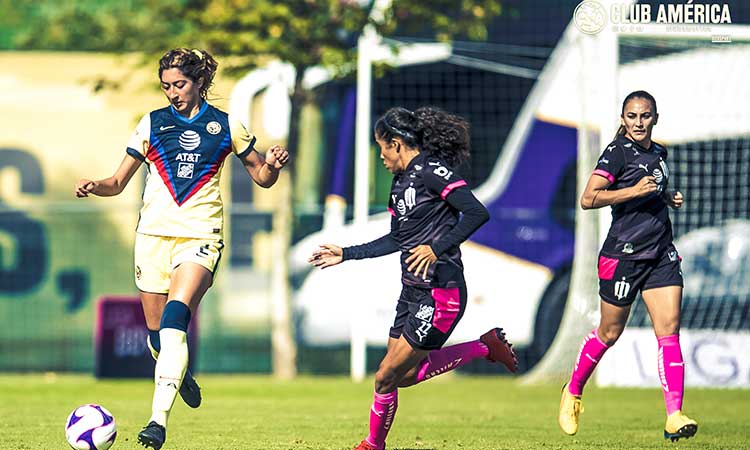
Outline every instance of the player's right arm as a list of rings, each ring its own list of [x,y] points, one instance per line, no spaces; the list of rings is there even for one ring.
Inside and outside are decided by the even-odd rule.
[[[621,176],[625,169],[626,163],[623,149],[612,142],[602,154],[594,171],[591,175],[580,199],[582,210],[595,209],[621,203],[656,192],[657,188],[654,176],[644,176],[635,185],[614,190],[608,190],[609,186],[614,183],[617,178]]]
[[[657,190],[657,185],[653,176],[647,176],[640,179],[636,185],[616,190],[606,190],[612,184],[608,179],[594,173],[590,177],[580,201],[582,209],[595,209],[624,202],[651,194]]]
[[[151,115],[148,113],[142,117],[130,138],[126,150],[126,155],[117,170],[111,177],[95,181],[84,179],[79,180],[75,187],[75,197],[80,198],[88,197],[91,194],[99,196],[114,196],[121,193],[140,166],[146,159],[146,154],[150,145],[151,125]]]
[[[121,193],[132,177],[141,165],[140,161],[128,155],[126,155],[114,175],[105,179],[94,181],[87,179],[82,179],[77,182],[75,189],[75,194],[77,198],[82,198],[87,197],[91,194],[104,197],[117,195]]]
[[[331,244],[323,244],[317,249],[307,261],[314,266],[322,269],[328,267],[338,264],[346,260],[373,258],[383,256],[398,251],[399,247],[397,240],[393,236],[393,231],[397,224],[397,219],[392,216],[391,225],[391,232],[379,238],[364,244],[357,245],[344,248]]]

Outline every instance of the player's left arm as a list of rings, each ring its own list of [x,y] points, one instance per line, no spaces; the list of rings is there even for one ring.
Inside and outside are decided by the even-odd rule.
[[[449,249],[458,246],[474,233],[478,228],[489,220],[489,213],[482,203],[476,198],[468,187],[466,182],[441,165],[431,173],[427,172],[424,176],[425,185],[432,191],[440,194],[441,198],[454,208],[462,213],[462,217],[450,231],[440,238],[428,244],[422,244],[410,250],[411,255],[404,261],[409,264],[407,270],[426,278],[428,268],[444,253]]]
[[[662,194],[662,199],[666,202],[668,206],[672,207],[674,209],[680,209],[684,201],[684,197],[682,193],[678,190],[665,190]]]
[[[265,157],[258,153],[254,147],[257,138],[251,133],[247,129],[239,120],[235,120],[230,116],[229,121],[230,125],[231,143],[233,152],[238,156],[247,172],[256,184],[264,188],[268,188],[274,185],[278,178],[279,172],[289,161],[289,153],[282,147],[278,145],[271,146],[266,153]]]
[[[268,188],[274,185],[278,178],[279,172],[289,161],[289,154],[284,148],[278,145],[273,145],[268,150],[264,158],[258,152],[253,149],[246,153],[241,159],[243,166],[255,183],[264,188]]]

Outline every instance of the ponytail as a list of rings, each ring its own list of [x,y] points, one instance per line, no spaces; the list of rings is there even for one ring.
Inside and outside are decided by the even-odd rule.
[[[456,167],[469,159],[470,151],[470,125],[464,118],[446,112],[438,108],[432,107],[422,107],[414,111],[417,122],[418,133],[421,137],[421,150],[426,152],[444,161],[451,166]]]
[[[620,125],[614,137],[615,140],[620,137],[625,135],[626,133],[626,129],[624,125]]]

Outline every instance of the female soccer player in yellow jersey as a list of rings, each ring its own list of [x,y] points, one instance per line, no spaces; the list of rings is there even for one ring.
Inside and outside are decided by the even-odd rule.
[[[189,406],[196,407],[201,403],[200,388],[187,370],[188,352],[186,337],[188,325],[202,298],[210,286],[223,249],[223,216],[219,180],[224,160],[232,152],[238,157],[255,183],[267,189],[277,181],[279,171],[288,163],[289,155],[285,149],[276,145],[269,148],[264,158],[254,148],[256,138],[240,123],[207,102],[206,97],[218,65],[215,59],[205,50],[178,48],[166,52],[160,60],[158,72],[162,89],[170,105],[144,115],[129,141],[123,162],[111,177],[95,181],[82,178],[75,186],[75,197],[112,196],[120,193],[144,161],[148,172],[135,242],[135,281],[139,289],[149,334],[149,345],[156,360],[155,383],[151,418],[137,438],[142,445],[159,450],[165,442],[168,416],[178,391]]]

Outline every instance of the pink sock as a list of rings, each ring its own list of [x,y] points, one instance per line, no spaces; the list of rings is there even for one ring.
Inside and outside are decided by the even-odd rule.
[[[385,445],[385,441],[394,419],[398,404],[398,389],[389,393],[383,394],[374,393],[374,399],[370,413],[370,431],[366,440],[378,450],[384,449]]]
[[[583,388],[598,363],[608,348],[606,344],[602,342],[598,335],[598,329],[595,329],[585,337],[577,358],[568,387],[569,392],[576,396],[582,396]]]
[[[488,356],[488,349],[486,345],[477,340],[447,347],[430,352],[427,357],[418,366],[418,372],[416,377],[417,383],[427,380],[435,376],[442,374],[460,367],[477,358]]]
[[[658,363],[659,375],[662,385],[667,413],[669,415],[682,408],[684,378],[684,366],[679,339],[679,334],[657,337],[658,343]]]

